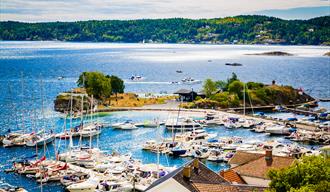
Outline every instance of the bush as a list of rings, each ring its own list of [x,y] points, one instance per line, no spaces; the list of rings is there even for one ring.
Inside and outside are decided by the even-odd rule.
[[[270,170],[268,174],[271,180],[269,185],[271,189],[278,192],[295,191],[303,192],[312,191],[318,192],[325,191],[329,191],[330,187],[330,159],[322,156],[306,156],[301,159],[296,161],[294,164],[287,168],[280,170]]]

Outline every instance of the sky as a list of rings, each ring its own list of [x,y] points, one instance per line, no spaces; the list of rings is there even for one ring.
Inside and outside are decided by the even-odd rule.
[[[65,21],[96,20],[102,20],[119,19],[123,20],[130,19],[157,18],[170,18],[177,17],[197,19],[202,18],[215,18],[240,15],[253,14],[259,14],[263,15],[274,16],[285,19],[307,19],[319,16],[330,15],[330,0],[0,0],[0,20],[3,21],[11,20],[29,22]]]

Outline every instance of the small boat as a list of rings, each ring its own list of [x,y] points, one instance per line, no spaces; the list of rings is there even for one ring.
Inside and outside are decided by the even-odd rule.
[[[182,149],[182,148],[178,146],[176,147],[175,147],[171,149],[171,153],[173,156],[177,156],[184,155],[185,154],[187,150],[186,149]]]
[[[123,122],[120,122],[112,124],[111,125],[112,128],[121,128],[122,125],[127,124],[133,122],[131,120],[127,120]]]
[[[273,135],[290,135],[291,131],[290,133],[290,128],[285,127],[285,126],[280,125],[276,125],[274,126],[266,127],[265,130],[265,132],[270,134]]]
[[[63,76],[60,76],[56,79],[61,80],[62,80],[66,77]]]
[[[182,73],[184,71],[180,70],[176,70],[177,73]]]
[[[130,80],[135,81],[141,81],[145,78],[144,77],[137,75],[132,75],[130,78]]]
[[[196,80],[190,77],[186,77],[188,78],[185,78],[181,80],[182,84],[186,84],[190,85],[195,84],[199,84],[203,82],[200,80]]]
[[[94,178],[91,178],[87,179],[87,180],[80,183],[76,183],[68,186],[66,189],[71,192],[94,192],[98,185],[99,182],[100,181]]]
[[[220,150],[216,149],[211,149],[210,152],[209,157],[206,159],[209,161],[218,162],[222,162],[223,160],[223,156],[220,155],[222,154]]]
[[[134,123],[127,123],[125,124],[124,124],[120,126],[119,125],[119,129],[125,130],[129,130],[138,129],[137,125],[136,127]]]
[[[225,65],[230,66],[242,66],[242,64],[238,63],[225,63]]]
[[[200,124],[196,122],[190,118],[174,118],[172,119],[168,119],[165,123],[165,125],[168,130],[173,130],[171,129],[178,130],[189,130],[198,129],[202,128],[201,124]]]

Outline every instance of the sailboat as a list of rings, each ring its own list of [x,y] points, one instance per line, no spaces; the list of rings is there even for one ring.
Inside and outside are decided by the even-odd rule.
[[[47,144],[50,143],[55,140],[55,133],[54,135],[51,130],[51,133],[46,133],[45,128],[44,128],[36,134],[33,134],[32,138],[26,142],[26,146],[31,147],[38,146],[42,146]],[[44,114],[44,103],[42,82],[42,80],[40,84],[41,88],[41,92],[42,106],[42,110],[43,120],[45,119]]]

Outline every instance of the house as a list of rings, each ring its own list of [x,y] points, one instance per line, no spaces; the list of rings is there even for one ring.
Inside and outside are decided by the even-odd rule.
[[[288,157],[276,156],[272,155],[272,150],[266,150],[265,154],[251,153],[238,151],[234,156],[229,162],[231,168],[225,171],[221,171],[220,174],[225,180],[232,183],[236,183],[245,184],[263,187],[268,187],[270,180],[267,174],[269,170],[274,169],[280,169],[288,167],[293,164],[296,159],[292,157]]]
[[[179,95],[179,99],[180,101],[191,102],[198,96],[197,92],[196,92],[192,90],[185,89],[181,89],[177,91],[173,94],[177,94]]]
[[[239,192],[258,191],[262,191],[266,188],[247,185],[233,184],[227,181],[221,176],[208,168],[202,163],[198,159],[194,159],[183,166],[177,169],[165,176],[157,180],[146,189],[146,192],[194,192],[224,192],[222,191],[231,192]]]

